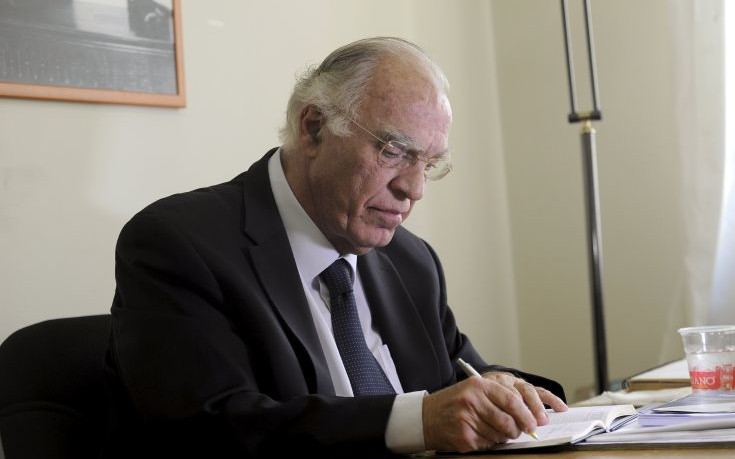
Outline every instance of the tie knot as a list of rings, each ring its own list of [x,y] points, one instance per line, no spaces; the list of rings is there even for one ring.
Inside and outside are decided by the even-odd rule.
[[[320,276],[329,290],[331,294],[335,294],[339,295],[353,291],[353,275],[351,267],[347,261],[342,258],[339,258],[320,274]]]

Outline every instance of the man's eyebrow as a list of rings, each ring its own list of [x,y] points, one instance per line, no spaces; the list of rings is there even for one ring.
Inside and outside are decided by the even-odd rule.
[[[400,142],[406,145],[409,149],[415,151],[422,152],[425,150],[409,136],[397,129],[391,128],[390,127],[382,130],[380,136],[386,141],[390,141],[392,140]]]
[[[402,143],[406,145],[409,151],[421,155],[426,155],[426,150],[409,136],[397,129],[388,127],[380,131],[379,136],[386,141],[394,140]],[[434,158],[445,157],[450,157],[450,149],[448,148],[430,157]]]

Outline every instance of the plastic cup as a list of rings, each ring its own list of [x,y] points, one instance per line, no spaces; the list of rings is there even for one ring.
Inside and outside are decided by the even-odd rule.
[[[735,325],[721,326],[686,327],[678,330],[682,338],[687,360],[691,384],[693,391],[735,391]]]

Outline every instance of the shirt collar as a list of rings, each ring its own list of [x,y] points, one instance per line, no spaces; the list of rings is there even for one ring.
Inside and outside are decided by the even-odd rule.
[[[286,179],[281,162],[281,148],[279,148],[269,160],[268,169],[272,192],[289,240],[296,264],[303,281],[311,282],[325,269],[340,257],[339,253],[330,243],[299,203]],[[357,255],[353,254],[348,254],[343,257],[351,266],[354,272],[356,272]]]

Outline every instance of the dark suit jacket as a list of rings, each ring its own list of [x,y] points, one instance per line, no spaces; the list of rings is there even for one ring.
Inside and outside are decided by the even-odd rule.
[[[116,250],[116,290],[112,311],[113,327],[108,358],[113,419],[108,445],[108,456],[140,456],[142,452],[214,457],[255,457],[313,450],[320,453],[385,454],[384,433],[394,396],[336,397],[286,234],[271,191],[266,164],[273,150],[244,173],[226,183],[165,198],[140,211],[122,230]],[[489,368],[457,326],[446,301],[445,283],[440,263],[429,245],[403,228],[398,228],[391,243],[358,258],[358,267],[376,327],[390,350],[405,391],[437,391],[463,377],[453,363],[459,356],[479,368]],[[532,383],[544,386],[563,396],[562,388],[550,380],[523,374]],[[144,441],[158,446],[138,449]]]

